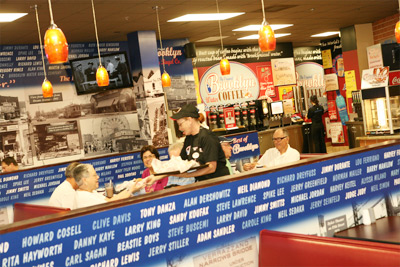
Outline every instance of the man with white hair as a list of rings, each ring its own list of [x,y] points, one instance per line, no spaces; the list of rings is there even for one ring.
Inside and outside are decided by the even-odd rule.
[[[101,194],[96,191],[99,186],[99,177],[96,172],[93,166],[89,164],[80,164],[74,168],[73,175],[78,186],[78,188],[76,191],[74,208],[81,208],[104,203],[117,200],[124,199],[131,197],[132,193],[138,191],[145,186],[145,182],[140,185],[136,182],[135,182],[132,187],[117,194],[110,198],[108,198]]]
[[[82,164],[78,162],[73,162],[67,166],[65,173],[66,178],[64,182],[59,185],[53,192],[49,200],[49,206],[73,209],[75,201],[75,191],[78,187],[73,176],[73,172],[74,168],[80,164]]]
[[[300,154],[297,150],[290,147],[289,143],[289,139],[288,130],[280,128],[274,132],[273,137],[274,148],[271,148],[267,150],[258,162],[248,163],[245,164],[244,167],[245,170],[249,170],[253,169],[257,165],[265,167],[273,167],[284,164],[300,160]]]

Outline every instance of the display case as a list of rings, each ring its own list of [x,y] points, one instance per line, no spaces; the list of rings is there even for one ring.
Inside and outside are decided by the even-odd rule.
[[[394,134],[394,132],[400,130],[400,86],[393,86],[389,87],[385,87],[373,88],[361,90],[362,100],[362,105],[364,117],[364,127],[366,135],[387,134]]]

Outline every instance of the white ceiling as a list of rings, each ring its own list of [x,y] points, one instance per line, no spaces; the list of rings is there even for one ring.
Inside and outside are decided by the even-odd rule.
[[[153,7],[157,5],[161,7],[160,16],[162,39],[188,38],[192,42],[211,36],[219,36],[218,22],[182,22],[168,23],[167,20],[189,13],[216,13],[216,0],[94,0],[100,41],[125,41],[127,33],[140,30],[157,30],[156,15]],[[267,20],[270,24],[295,24],[292,27],[275,31],[278,33],[284,33],[291,32],[290,36],[279,38],[277,42],[293,42],[293,47],[318,45],[320,38],[312,38],[311,35],[327,31],[337,31],[341,28],[357,24],[370,23],[398,13],[398,0],[264,0]],[[14,22],[8,23],[0,23],[0,44],[25,44],[38,43],[38,36],[34,9],[30,6],[38,5],[41,30],[43,35],[50,23],[48,0],[0,0],[0,12],[28,12],[28,15]],[[94,27],[90,0],[52,0],[53,13],[55,22],[64,32],[69,43],[95,41]],[[258,40],[237,40],[237,38],[256,33],[257,32],[235,32],[231,30],[251,24],[258,24],[262,22],[261,0],[218,0],[220,12],[246,12],[246,14],[230,19],[221,22],[222,28],[222,36],[229,36],[223,40],[225,45],[250,44],[256,44]],[[217,45],[219,41],[196,43],[196,46]],[[283,9],[284,10],[272,12],[272,9]]]

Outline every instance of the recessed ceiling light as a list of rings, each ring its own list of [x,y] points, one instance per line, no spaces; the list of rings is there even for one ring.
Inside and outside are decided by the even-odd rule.
[[[173,22],[192,21],[208,21],[223,20],[238,16],[246,13],[242,12],[238,12],[240,13],[218,13],[198,14],[187,14],[167,21],[169,22]]]
[[[211,42],[216,41],[221,39],[221,37],[220,36],[217,36],[213,37],[208,37],[200,40],[194,41],[197,42]],[[222,36],[222,39],[229,37],[227,36]]]
[[[251,35],[239,38],[236,40],[242,40],[257,39],[259,38],[259,35],[258,34],[254,34],[252,35]],[[287,36],[292,34],[290,33],[281,33],[279,34],[275,34],[275,38],[276,38]]]
[[[0,13],[0,22],[11,22],[20,18],[28,14],[29,13]]]
[[[257,25],[249,25],[239,28],[232,30],[235,31],[258,31],[260,29],[261,25],[259,24]],[[274,30],[276,30],[293,26],[293,24],[270,24],[271,28]]]
[[[341,33],[338,31],[334,31],[336,32],[326,32],[318,34],[313,35],[310,37],[324,37],[328,36],[337,35]]]

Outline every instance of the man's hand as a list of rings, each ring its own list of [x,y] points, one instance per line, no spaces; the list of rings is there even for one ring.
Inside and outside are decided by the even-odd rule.
[[[248,171],[254,169],[256,167],[257,163],[258,162],[253,162],[251,163],[245,163],[243,166],[244,171]]]
[[[136,179],[134,181],[133,179],[133,184],[130,188],[129,191],[131,194],[136,192],[140,190],[146,186],[146,181],[141,179],[139,180],[140,179]]]

